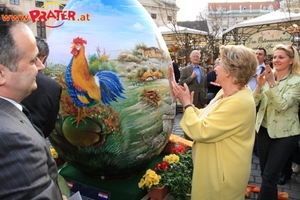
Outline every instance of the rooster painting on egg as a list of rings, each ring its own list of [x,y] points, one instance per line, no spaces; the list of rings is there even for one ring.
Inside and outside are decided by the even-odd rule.
[[[175,103],[170,90],[170,81],[173,77],[172,65],[168,50],[162,37],[152,19],[139,2],[135,0],[111,0],[92,1],[70,0],[64,10],[72,10],[77,13],[89,13],[91,20],[87,22],[73,21],[65,21],[64,25],[59,28],[51,30],[50,36],[47,40],[50,50],[47,66],[45,73],[60,83],[63,89],[61,95],[59,116],[56,123],[55,130],[49,137],[50,142],[61,157],[71,165],[85,174],[103,179],[131,176],[147,167],[151,161],[161,153],[167,143],[173,128],[175,113]]]
[[[85,120],[83,119],[88,116],[87,113],[86,108],[101,102],[109,105],[110,101],[117,101],[117,98],[125,98],[122,94],[124,90],[123,86],[118,77],[114,72],[108,71],[98,71],[95,75],[90,72],[87,60],[85,56],[85,50],[84,46],[88,42],[78,37],[73,40],[73,46],[71,52],[73,56],[69,65],[67,66],[65,75],[66,85],[71,98],[78,109],[78,113],[75,121],[77,126],[80,122]]]

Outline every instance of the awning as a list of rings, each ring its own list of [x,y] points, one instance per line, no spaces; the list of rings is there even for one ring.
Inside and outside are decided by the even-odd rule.
[[[186,33],[191,34],[208,35],[208,32],[198,30],[185,27],[171,24],[167,24],[169,25],[163,26],[158,27],[158,28],[162,35],[167,34],[181,33],[184,34]]]
[[[244,21],[233,26],[226,30],[223,34],[225,34],[234,29],[236,29],[244,27],[248,27],[250,28],[254,26],[259,26],[263,25],[267,26],[273,24],[283,23],[295,21],[300,20],[300,14],[298,13],[292,13],[280,11],[279,10],[277,11],[271,12],[249,20]]]

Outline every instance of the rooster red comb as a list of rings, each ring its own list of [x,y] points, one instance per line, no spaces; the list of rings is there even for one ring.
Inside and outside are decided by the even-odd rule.
[[[78,38],[74,38],[73,41],[73,43],[77,44],[75,43],[87,44],[87,41],[82,39],[83,38],[76,37]]]

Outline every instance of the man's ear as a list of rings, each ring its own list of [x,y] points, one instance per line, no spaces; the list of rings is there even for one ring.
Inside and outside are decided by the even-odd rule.
[[[38,57],[43,64],[45,63],[47,56],[43,55],[45,56],[40,56]]]
[[[5,73],[6,75],[7,68],[0,64],[0,86],[4,84],[6,82],[5,77]]]

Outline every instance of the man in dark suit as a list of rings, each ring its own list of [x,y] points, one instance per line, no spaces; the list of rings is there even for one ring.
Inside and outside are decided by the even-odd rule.
[[[44,138],[40,136],[33,126],[30,121],[22,111],[24,110],[20,102],[34,90],[37,88],[35,79],[38,72],[37,66],[43,65],[41,61],[37,58],[38,51],[33,33],[25,23],[18,21],[3,21],[0,17],[0,116],[0,179],[1,183],[0,200],[37,199],[67,199],[62,196],[56,181],[58,176],[56,165],[51,154],[47,143]],[[0,16],[7,15],[17,15],[22,14],[8,8],[4,5],[0,5]]]
[[[207,90],[208,88],[206,99],[207,102],[205,103],[209,104],[210,102],[215,96],[221,88],[220,86],[217,86],[213,84],[211,84],[211,82],[215,82],[216,80],[216,74],[214,70],[214,69],[218,64],[220,60],[220,58],[217,58],[214,63],[214,65],[213,70],[207,73]]]
[[[180,78],[180,72],[179,67],[175,60],[175,57],[173,56],[171,56],[173,68],[174,75],[176,83],[178,83]]]
[[[49,77],[45,75],[41,72],[45,68],[39,69],[38,68],[39,72],[36,78],[36,82],[38,87],[26,98],[21,102],[30,112],[32,116],[33,122],[43,133],[45,138],[48,137],[54,128],[59,110],[59,103],[62,90],[61,85]],[[49,46],[42,38],[36,37],[37,46],[39,51],[38,57],[44,64],[49,54]]]
[[[207,91],[206,78],[206,71],[203,67],[199,66],[199,64],[201,56],[200,52],[196,50],[193,50],[190,55],[190,58],[191,64],[185,67],[181,70],[181,75],[179,83],[182,86],[185,82],[188,86],[190,91],[194,91],[194,97],[193,104],[198,108],[203,108],[206,103],[206,95]]]

